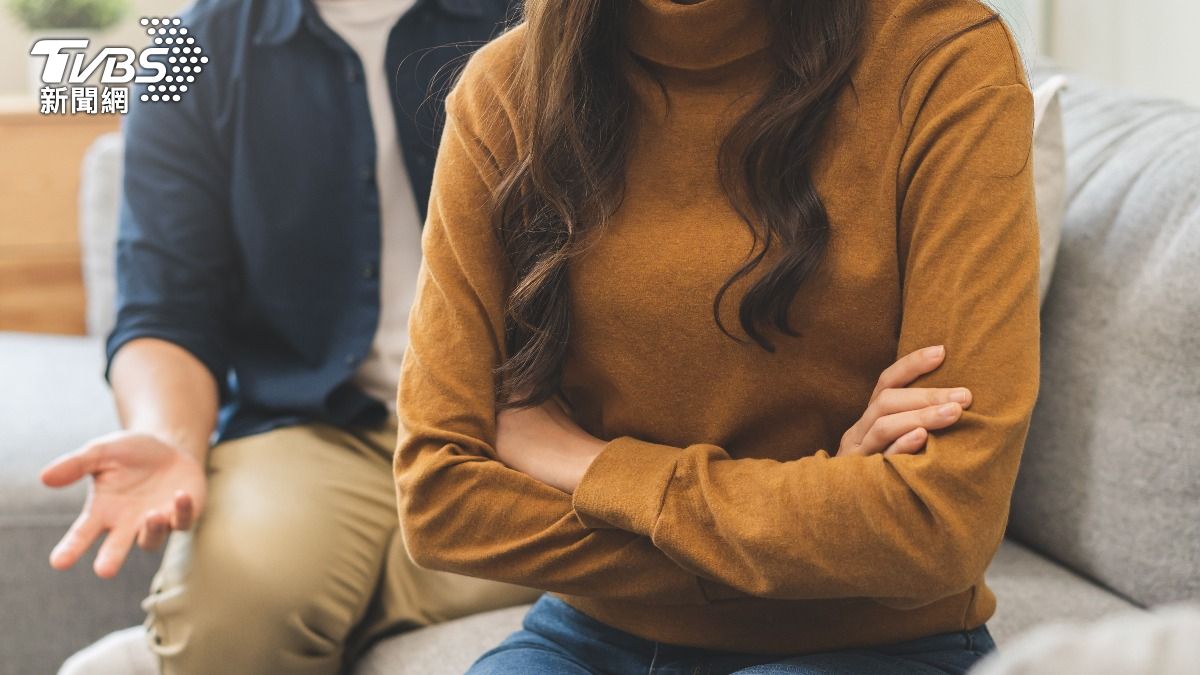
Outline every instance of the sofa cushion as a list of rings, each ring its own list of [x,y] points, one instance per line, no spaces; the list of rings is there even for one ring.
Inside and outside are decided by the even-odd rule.
[[[1006,540],[988,572],[988,582],[999,597],[997,614],[988,624],[993,636],[1000,643],[1042,621],[1061,619],[1087,620],[1132,608],[1131,604],[1121,599],[1015,543]],[[446,675],[463,673],[476,658],[519,628],[528,605],[481,614],[396,636],[377,644],[356,667],[355,675]]]
[[[117,422],[110,396],[102,378],[103,352],[100,341],[87,338],[0,333],[0,373],[4,373],[4,386],[0,391],[0,416],[5,438],[0,444],[0,490],[0,595],[3,605],[3,634],[0,638],[0,675],[53,672],[69,654],[112,630],[141,620],[139,601],[146,594],[158,557],[135,551],[116,580],[100,581],[91,572],[89,555],[69,572],[56,572],[48,566],[48,553],[78,514],[86,492],[86,482],[58,492],[41,486],[38,476],[42,466],[59,454],[71,451],[92,438],[116,430]]]
[[[1138,99],[1074,76],[1063,98],[1068,161],[1068,208],[1054,278],[1044,305],[1041,388],[1013,500],[1009,534],[1145,606],[1200,597],[1200,414],[1200,251],[1200,110],[1172,101]]]
[[[24,675],[55,672],[67,657],[113,630],[141,622],[144,616],[139,603],[147,594],[159,557],[134,549],[116,579],[100,580],[91,572],[90,555],[67,572],[54,571],[48,564],[48,554],[72,521],[70,517],[49,517],[42,519],[28,516],[16,519],[0,514],[0,627],[0,675]]]
[[[483,653],[520,628],[522,619],[530,606],[524,605],[482,613],[402,634],[382,641],[373,647],[354,669],[354,675],[435,675],[448,674],[461,675]]]
[[[1085,621],[1136,608],[1130,602],[1073,573],[1065,568],[1011,540],[1005,540],[987,571],[987,583],[997,597],[997,611],[988,624],[989,630],[998,644],[1004,644],[1016,636],[1043,622],[1060,620],[1067,621]]]
[[[40,484],[39,469],[59,455],[74,450],[89,440],[119,428],[111,396],[103,379],[104,355],[102,343],[98,339],[16,333],[0,333],[0,373],[4,373],[5,386],[0,391],[0,408],[5,436],[0,448],[0,514],[10,517],[19,514],[34,514],[42,518],[54,514],[76,514],[85,494],[84,482],[63,490],[50,490]]]

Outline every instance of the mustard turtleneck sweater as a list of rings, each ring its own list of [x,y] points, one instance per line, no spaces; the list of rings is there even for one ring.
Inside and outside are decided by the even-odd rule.
[[[402,437],[395,464],[403,532],[413,558],[425,566],[547,589],[602,622],[651,640],[730,651],[796,653],[886,643],[978,626],[991,616],[997,602],[982,577],[1004,534],[1011,492],[1039,383],[1038,240],[1031,173],[1032,101],[1014,40],[999,22],[964,33],[922,59],[926,47],[987,15],[976,0],[871,0],[864,51],[828,122],[813,177],[832,221],[826,273],[803,287],[795,300],[801,337],[777,337],[775,354],[728,338],[715,325],[710,306],[719,286],[743,260],[752,240],[717,182],[716,154],[722,132],[767,81],[766,18],[754,0],[707,0],[688,6],[666,0],[634,0],[628,42],[668,90],[670,107],[645,72],[630,72],[641,103],[623,203],[596,244],[569,269],[573,319],[563,389],[584,429],[608,442],[572,497],[496,461],[493,368],[503,359],[502,314],[508,280],[487,211],[496,176],[493,162],[512,162],[512,96],[504,86],[525,47],[526,31],[519,26],[475,54],[450,98],[423,244],[425,256],[399,395]],[[931,433],[923,454],[833,458],[840,436],[862,415],[879,373],[900,355],[937,343],[947,345],[946,363],[912,386],[970,387],[974,404],[952,428]],[[738,326],[731,300],[725,325]]]

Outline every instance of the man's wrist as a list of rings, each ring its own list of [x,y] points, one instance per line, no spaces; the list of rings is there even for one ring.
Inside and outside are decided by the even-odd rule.
[[[164,444],[191,457],[201,464],[205,461],[210,445],[207,437],[202,437],[195,432],[176,429],[166,429],[159,427],[150,427],[140,428],[136,425],[131,425],[129,430],[138,433],[144,433],[157,439]]]

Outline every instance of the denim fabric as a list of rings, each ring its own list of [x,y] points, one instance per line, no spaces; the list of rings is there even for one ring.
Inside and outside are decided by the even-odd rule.
[[[626,633],[590,618],[548,593],[540,598],[523,620],[523,628],[480,657],[467,673],[471,675],[505,675],[515,673],[526,675],[621,675],[646,673],[656,675],[806,675],[961,674],[996,647],[985,625],[966,631],[939,634],[887,646],[785,657],[732,653],[658,643]]]
[[[117,247],[118,316],[107,346],[109,359],[128,341],[145,336],[167,340],[189,351],[210,370],[222,389],[221,441],[305,421],[322,421],[338,426],[382,422],[386,408],[353,385],[352,377],[372,345],[378,321],[380,296],[379,190],[374,174],[377,151],[361,63],[355,52],[322,21],[311,0],[198,0],[181,18],[210,59],[180,103],[142,103],[136,90],[125,123],[124,186]],[[386,55],[398,140],[422,217],[426,208],[443,114],[440,100],[453,73],[471,51],[497,33],[510,11],[510,0],[420,0],[391,28]]]

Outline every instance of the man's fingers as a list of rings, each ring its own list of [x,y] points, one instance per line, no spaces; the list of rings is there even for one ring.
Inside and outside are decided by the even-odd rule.
[[[77,518],[60,541],[51,552],[49,562],[54,569],[63,570],[70,568],[92,544],[99,535],[103,528],[98,519],[85,510]]]
[[[897,454],[915,454],[924,448],[929,433],[924,428],[918,427],[902,436],[891,444],[883,453],[886,457]]]
[[[183,531],[190,529],[192,526],[194,518],[194,503],[190,495],[182,491],[176,491],[174,498],[174,508],[170,524],[173,529]]]
[[[140,547],[145,550],[155,550],[161,547],[170,531],[170,525],[169,518],[165,515],[156,511],[148,512],[138,533],[137,542]]]
[[[883,389],[906,387],[920,376],[933,370],[940,366],[945,356],[945,349],[943,345],[938,345],[916,350],[902,357],[882,372],[871,396],[872,402]]]
[[[41,480],[47,487],[62,487],[70,485],[84,477],[97,471],[99,450],[96,445],[90,445],[60,457],[44,468],[41,474]]]
[[[97,576],[107,579],[116,576],[124,562],[133,544],[137,534],[138,528],[131,526],[122,526],[110,530],[98,552],[93,568]]]

